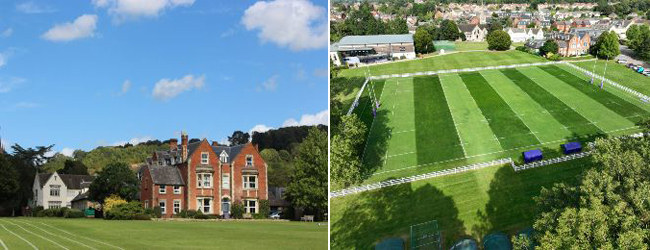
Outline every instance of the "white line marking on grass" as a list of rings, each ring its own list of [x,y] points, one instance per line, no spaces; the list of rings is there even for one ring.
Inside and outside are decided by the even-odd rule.
[[[454,125],[455,129],[457,133],[458,138],[463,151],[463,156],[466,157],[467,155],[462,137],[461,138],[460,133],[454,117],[453,112],[450,106],[449,105],[448,97],[446,93],[444,85],[441,83],[443,82],[441,77],[439,77],[439,82],[443,91],[443,96],[445,97],[445,101],[449,110],[450,114],[451,118],[452,116],[452,121]]]
[[[85,244],[63,236],[51,233],[40,228],[32,224],[25,221],[14,220],[16,221],[20,221],[18,222],[23,223],[35,228],[36,228],[50,235],[56,236],[67,240],[78,244],[91,249],[97,249]]]
[[[83,238],[89,240],[112,247],[117,249],[124,250],[123,248],[112,245],[104,242],[87,237],[80,235],[73,234],[67,231],[51,226],[45,223],[39,222],[39,223],[51,228],[65,233],[73,236]]]
[[[373,117],[373,120],[370,127],[368,132],[368,136],[366,140],[366,144],[365,144],[363,153],[361,159],[363,165],[363,163],[365,159],[365,154],[367,150],[368,146],[369,143],[368,143],[373,131],[372,129],[374,126],[375,121],[377,118],[378,117]],[[382,101],[383,95],[385,91],[384,90],[388,81],[385,81],[383,86],[382,87],[382,92],[379,98],[379,102],[381,103]]]
[[[8,232],[22,240],[28,244],[34,249],[38,250],[38,248],[36,246],[26,239],[15,233],[5,227],[5,225],[1,224],[0,225],[1,226]]]
[[[35,233],[26,229],[20,225],[14,223],[9,221],[4,220],[0,220],[9,223],[16,226],[29,233],[43,239],[52,243],[64,249],[69,250],[68,248],[52,240]]]
[[[5,243],[0,239],[0,244],[5,250],[9,250]]]
[[[543,141],[534,133],[532,133],[533,130],[531,129],[521,117],[513,108],[503,97],[489,82],[482,74],[481,71],[477,71],[481,76],[487,82],[488,86],[494,90],[501,99],[508,105],[510,109],[516,116],[527,128],[534,136],[538,142],[542,143],[545,141]]]

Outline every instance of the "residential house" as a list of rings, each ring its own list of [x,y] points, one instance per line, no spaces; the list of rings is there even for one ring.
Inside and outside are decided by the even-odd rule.
[[[189,143],[187,133],[182,133],[180,146],[176,139],[170,139],[169,150],[153,152],[146,165],[139,169],[138,176],[141,181],[140,198],[145,208],[160,207],[164,218],[169,218],[183,210],[199,210],[206,214],[218,215],[229,218],[232,204],[243,204],[246,214],[260,213],[260,200],[268,200],[267,171],[268,167],[255,146],[251,143],[235,146],[226,146],[220,145],[214,141],[210,144],[206,139],[197,142]]]
[[[552,24],[552,27],[557,29],[558,31],[563,32],[569,32],[569,31],[571,27],[572,23],[568,21],[556,21],[556,22]]]
[[[353,36],[346,36],[332,46],[330,46],[330,58],[333,58],[332,52],[340,54],[340,63],[356,62],[354,63],[369,63],[389,60],[393,58],[399,58],[412,59],[416,57],[413,38],[413,34],[401,34],[397,35],[375,35]]]
[[[463,25],[458,25],[459,31],[463,33],[465,35],[466,41],[479,42],[484,41],[487,36],[488,31],[487,26],[488,25],[481,25],[465,24]]]
[[[539,29],[528,29],[508,28],[504,30],[510,35],[512,43],[513,42],[524,42],[530,39],[542,39],[544,38],[544,34],[543,30]]]
[[[50,208],[61,208],[63,207],[72,208],[72,202],[75,198],[87,193],[90,185],[95,178],[95,177],[87,175],[81,175],[59,174],[55,172],[53,173],[42,173],[36,174],[33,185],[33,196],[31,206],[41,206],[47,209]]]
[[[591,38],[588,32],[578,32],[576,33],[568,34],[564,39],[560,39],[556,40],[559,46],[558,54],[565,57],[574,56],[584,55],[589,53],[589,49],[591,45]]]
[[[574,28],[590,28],[591,26],[591,22],[587,20],[575,20],[571,23],[571,27]]]

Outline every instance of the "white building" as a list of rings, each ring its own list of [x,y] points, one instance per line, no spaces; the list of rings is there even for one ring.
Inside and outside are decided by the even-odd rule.
[[[413,34],[398,34],[396,35],[376,35],[354,36],[345,36],[338,42],[330,46],[330,59],[336,63],[334,64],[356,62],[354,63],[370,63],[386,61],[393,59],[414,59],[416,56],[413,37]],[[339,63],[335,60],[338,59]]]
[[[487,25],[478,25],[468,24],[464,24],[462,25],[458,25],[459,31],[463,33],[466,37],[466,41],[476,42],[480,42],[484,41],[486,37],[488,32]]]
[[[527,29],[509,28],[505,30],[510,36],[512,42],[524,42],[528,40],[534,40],[543,39],[544,37],[544,33],[542,29]]]
[[[88,191],[88,189],[95,177],[87,175],[76,175],[60,174],[56,173],[42,173],[35,176],[33,187],[33,199],[31,204],[34,206],[41,206],[46,209],[51,208],[72,207],[72,200]]]

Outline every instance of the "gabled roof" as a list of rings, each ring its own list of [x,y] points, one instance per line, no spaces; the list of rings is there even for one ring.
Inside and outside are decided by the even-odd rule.
[[[463,32],[471,32],[479,25],[469,24],[460,24],[462,25],[457,25],[460,31]]]
[[[179,169],[173,166],[148,166],[154,184],[163,185],[185,185],[183,180]]]
[[[231,146],[233,147],[225,146],[212,146],[213,149],[217,155],[220,155],[224,150],[228,155],[228,163],[232,163],[234,159],[241,151],[245,145],[244,143],[243,145]]]
[[[78,175],[62,174],[58,174],[61,179],[64,183],[68,189],[78,189],[87,188],[92,182],[95,178],[94,176],[86,175]],[[38,173],[39,183],[42,188],[52,175],[52,173]]]
[[[345,36],[338,42],[339,46],[343,45],[366,44],[374,44],[397,43],[413,43],[413,34],[398,34],[396,35],[375,35],[353,36]]]

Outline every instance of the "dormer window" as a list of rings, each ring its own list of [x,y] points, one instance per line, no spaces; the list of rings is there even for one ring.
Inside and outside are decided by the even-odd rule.
[[[246,166],[253,166],[253,156],[251,155],[246,155]]]
[[[201,155],[201,164],[209,164],[209,154],[206,152],[202,152]]]
[[[228,161],[228,156],[226,152],[224,150],[220,155],[220,162],[223,163],[227,163]]]

